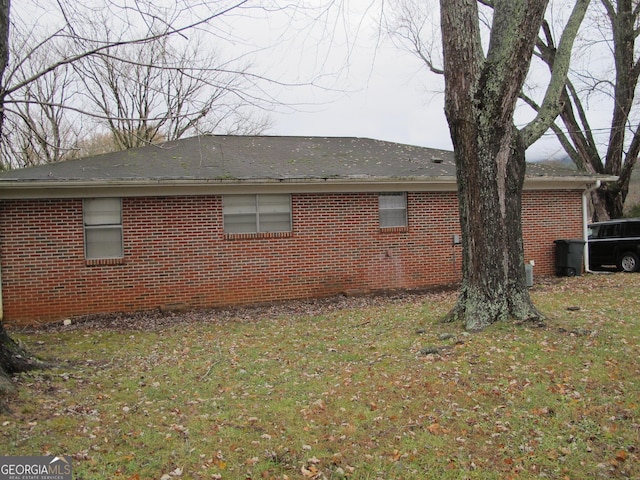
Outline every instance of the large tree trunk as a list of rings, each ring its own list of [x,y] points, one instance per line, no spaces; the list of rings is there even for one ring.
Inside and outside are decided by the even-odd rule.
[[[24,362],[28,362],[29,357],[19,346],[19,345],[8,336],[1,321],[0,322],[0,411],[4,411],[6,407],[4,406],[3,399],[7,394],[13,391],[14,387],[10,375],[27,369]],[[0,0],[0,137],[2,133],[4,114],[5,90],[4,81],[4,73],[8,62],[9,54],[10,0]]]
[[[606,183],[591,193],[592,213],[592,221],[604,221],[619,218],[623,216],[624,202],[626,194],[619,190],[619,182]],[[627,181],[627,190],[628,188],[628,179]]]
[[[626,199],[628,195],[632,172],[635,166],[640,149],[640,130],[636,133],[626,154],[626,158],[623,164],[618,171],[612,172],[602,172],[618,175],[618,180],[614,182],[608,182],[602,185],[591,193],[591,197],[593,208],[593,221],[600,221],[621,218],[624,213],[624,207]]]
[[[609,211],[609,203],[607,199],[607,194],[599,189],[592,191],[591,194],[591,210],[592,214],[591,217],[592,221],[605,221],[616,217],[612,217]],[[606,184],[602,186],[606,188]]]
[[[462,153],[456,156],[458,168],[458,192],[463,244],[463,281],[457,303],[446,319],[453,321],[462,320],[468,330],[479,330],[497,321],[512,319],[519,321],[539,321],[541,316],[532,303],[525,280],[524,257],[521,222],[521,199],[525,170],[524,147],[516,130],[512,128],[514,138],[503,152],[495,139],[492,145],[480,145],[470,141],[465,149],[461,145],[468,136],[456,129],[454,135],[459,138],[458,150]]]
[[[0,412],[7,410],[3,400],[6,396],[14,391],[14,385],[11,379],[11,375],[36,369],[47,367],[47,363],[40,360],[31,355],[21,346],[8,335],[1,321],[0,324]]]
[[[521,201],[525,171],[525,146],[521,135],[512,122],[515,103],[527,73],[535,41],[547,4],[547,0],[499,0],[494,3],[494,18],[488,53],[485,60],[481,43],[476,0],[441,0],[441,12],[445,78],[445,109],[453,143],[457,168],[459,207],[463,244],[463,282],[457,303],[448,316],[448,320],[462,320],[468,330],[479,330],[499,320],[538,321],[542,318],[532,302],[525,282],[524,257],[521,223]]]

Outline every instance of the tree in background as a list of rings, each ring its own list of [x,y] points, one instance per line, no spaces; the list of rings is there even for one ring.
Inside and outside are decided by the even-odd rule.
[[[589,173],[619,176],[618,181],[605,183],[591,193],[593,221],[622,217],[631,177],[640,151],[640,116],[635,96],[640,74],[640,49],[636,43],[640,26],[640,9],[638,2],[630,0],[600,0],[594,3],[576,41],[574,57],[562,94],[560,115],[550,126],[566,153],[578,169]],[[438,54],[439,37],[433,37],[433,19],[413,0],[406,0],[399,4],[389,28],[395,38],[400,40],[403,47],[411,51],[433,72],[442,74],[441,59]],[[552,71],[555,67],[558,46],[556,41],[562,32],[563,24],[557,32],[555,22],[544,20],[533,55]],[[610,112],[607,125],[597,123],[599,119],[589,111],[589,106],[605,103]],[[541,108],[532,91],[525,86],[520,98],[536,112]],[[485,0],[479,2],[491,8],[493,2]],[[606,138],[602,137],[601,132],[607,132]]]
[[[79,77],[87,110],[98,112],[100,118],[93,120],[111,133],[116,149],[135,148],[160,140],[176,140],[188,134],[211,132],[230,134],[260,134],[268,127],[267,119],[255,115],[255,105],[260,101],[251,95],[252,88],[244,79],[248,69],[243,67],[230,72],[223,68],[224,62],[213,53],[207,52],[203,41],[193,41],[199,36],[193,35],[183,48],[177,49],[167,37],[156,40],[151,48],[147,45],[133,45],[115,49],[108,55],[87,58],[73,66]]]
[[[441,30],[445,86],[445,110],[453,143],[457,170],[458,195],[463,244],[463,281],[457,302],[449,315],[449,320],[460,320],[471,330],[481,329],[499,320],[538,321],[542,318],[532,302],[525,284],[523,244],[521,222],[521,202],[525,171],[525,148],[545,132],[560,112],[560,98],[566,78],[573,41],[589,4],[589,0],[578,0],[565,28],[556,53],[555,67],[537,117],[523,129],[515,128],[514,119],[516,104],[528,72],[538,34],[543,22],[548,0],[494,0],[492,12],[480,11],[476,0],[440,0]],[[481,37],[481,15],[492,16],[488,46],[485,51]]]
[[[621,218],[629,189],[629,184],[640,150],[640,116],[634,99],[640,73],[640,49],[637,44],[638,30],[640,26],[640,3],[630,0],[599,0],[595,5],[590,24],[585,32],[579,51],[588,57],[583,71],[575,71],[567,81],[562,96],[562,108],[559,118],[562,124],[552,123],[552,128],[564,149],[578,169],[593,173],[619,176],[618,181],[605,183],[591,193],[593,208],[593,221]],[[611,110],[607,142],[597,142],[597,127],[593,129],[588,110],[588,103],[596,96],[608,99]],[[543,32],[538,41],[538,54],[552,72],[555,67],[557,49],[551,24],[544,22]],[[537,110],[539,106],[531,99],[525,96],[527,103]]]
[[[78,157],[94,135],[109,131],[112,139],[110,150],[129,148],[160,140],[173,140],[188,134],[205,133],[260,133],[268,127],[268,118],[258,113],[264,99],[255,94],[254,77],[250,75],[246,61],[224,59],[203,40],[205,32],[195,29],[211,26],[211,21],[244,6],[246,1],[226,1],[204,6],[185,0],[163,7],[161,2],[138,2],[135,10],[112,1],[101,4],[63,1],[43,6],[36,0],[31,0],[13,9],[7,37],[11,51],[3,73],[0,94],[1,118],[0,144],[3,168],[14,168]],[[207,34],[221,36],[225,33],[209,28]],[[9,2],[3,7],[9,15]]]
[[[21,166],[43,159],[60,160],[75,146],[75,140],[81,136],[82,119],[87,116],[114,120],[107,114],[99,115],[88,110],[78,97],[83,92],[70,88],[77,83],[71,76],[92,61],[109,59],[114,68],[147,69],[150,73],[155,66],[165,71],[176,71],[185,66],[178,63],[171,65],[153,65],[145,60],[136,62],[125,46],[151,49],[171,38],[185,38],[186,34],[207,26],[213,29],[213,22],[231,12],[241,9],[247,1],[193,2],[189,0],[168,1],[169,7],[164,8],[154,1],[138,0],[132,8],[128,2],[105,1],[103,5],[75,0],[51,2],[21,2],[14,11],[9,0],[0,0],[0,148],[3,166]],[[9,336],[3,326],[0,307],[0,409],[4,408],[1,398],[13,389],[12,374],[43,366],[42,362],[34,358]],[[218,68],[228,75],[225,86],[241,100],[258,99],[247,92],[243,98],[242,84],[233,82],[234,74],[244,77],[244,71],[235,69],[233,61]],[[88,21],[97,12],[103,12],[106,16],[120,19],[119,27],[104,32]],[[178,72],[197,83],[199,70],[195,68]],[[127,114],[146,113],[143,101],[140,109],[125,110]],[[186,132],[189,128],[179,128],[162,134],[169,135]],[[126,78],[134,86],[136,79],[131,71]],[[195,127],[197,115],[186,118]],[[186,105],[176,111],[193,113]],[[164,116],[158,115],[152,122],[159,122]],[[207,94],[203,92],[198,98],[202,102]],[[106,104],[118,98],[104,98]],[[71,116],[66,116],[68,112],[76,112]]]
[[[39,76],[26,83],[19,93],[20,102],[8,102],[5,113],[6,128],[0,142],[1,164],[4,168],[33,166],[39,164],[56,162],[69,158],[73,151],[71,147],[76,144],[81,134],[81,121],[76,114],[65,109],[65,105],[71,105],[75,81],[72,69],[67,64],[43,76]],[[49,49],[43,48],[34,51],[25,59],[15,65],[9,74],[12,78],[27,79],[36,71],[46,69],[49,65]],[[20,59],[19,53],[26,47],[22,42],[13,42],[11,50],[11,58]]]

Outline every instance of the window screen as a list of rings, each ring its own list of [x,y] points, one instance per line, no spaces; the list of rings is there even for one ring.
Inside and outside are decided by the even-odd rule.
[[[381,228],[396,227],[407,227],[407,212],[406,193],[392,193],[390,194],[379,194],[379,223]]]
[[[122,222],[121,203],[121,198],[100,198],[98,199],[85,199],[83,203],[84,226],[85,236],[85,258],[90,259],[123,258]]]
[[[289,194],[263,194],[261,195],[225,195],[223,201],[224,232],[229,233],[251,233],[274,232],[291,232],[291,200]]]

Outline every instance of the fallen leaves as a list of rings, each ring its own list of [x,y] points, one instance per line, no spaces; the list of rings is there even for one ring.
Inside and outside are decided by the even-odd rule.
[[[427,427],[427,429],[431,434],[436,435],[443,433],[443,429],[439,423],[433,423]]]
[[[183,469],[178,467],[174,469],[174,470],[167,474],[163,474],[160,478],[160,480],[172,480],[183,475]]]
[[[74,469],[87,479],[107,475],[116,478],[236,478],[295,479],[390,478],[417,479],[453,475],[475,477],[480,471],[497,478],[595,478],[604,476],[639,477],[637,442],[638,340],[637,309],[617,304],[609,318],[594,294],[601,280],[585,277],[580,281],[595,282],[574,296],[571,282],[563,280],[531,289],[553,318],[543,330],[502,323],[473,336],[434,322],[455,299],[455,293],[313,302],[218,312],[190,312],[184,316],[118,318],[97,327],[97,319],[26,335],[26,342],[70,363],[52,374],[31,373],[20,377],[24,405],[15,418],[1,419],[0,441],[9,452],[50,450],[54,442],[74,455]],[[635,295],[639,276],[624,276]],[[438,353],[419,355],[426,344],[439,348]],[[567,294],[580,310],[566,312]]]

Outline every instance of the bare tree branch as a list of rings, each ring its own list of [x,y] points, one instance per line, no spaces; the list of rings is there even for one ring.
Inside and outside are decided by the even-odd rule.
[[[578,33],[579,28],[586,13],[590,0],[577,0],[570,16],[563,30],[558,46],[555,51],[551,76],[544,98],[537,113],[536,118],[525,127],[522,132],[526,146],[530,146],[544,134],[561,111],[563,105],[559,101],[565,86],[567,75],[569,71],[570,62],[574,41]]]
[[[131,45],[148,44],[163,38],[184,33],[206,24],[245,4],[249,0],[242,0],[237,3],[211,15],[201,20],[179,28],[173,28],[167,24],[167,30],[159,33],[144,37],[105,43],[99,42],[98,45],[76,54],[60,60],[35,73],[30,77],[25,79],[13,86],[4,89],[7,94],[11,94],[50,72],[65,65],[73,64],[87,57],[93,56],[104,51],[123,46]],[[93,43],[96,41],[89,41]]]
[[[239,60],[245,53],[234,59],[220,59],[202,44],[196,46],[193,41],[207,27],[209,36],[214,21],[224,26],[216,35],[225,36],[224,16],[242,8],[250,8],[248,0],[232,0],[224,4],[178,2],[170,9],[163,9],[155,2],[138,0],[135,5],[105,0],[102,9],[81,11],[82,3],[72,5],[64,0],[56,0],[57,13],[62,25],[52,22],[53,32],[47,33],[27,18],[15,18],[12,39],[16,47],[0,88],[0,119],[11,116],[12,129],[1,135],[0,147],[5,154],[5,167],[10,161],[12,167],[32,164],[38,161],[57,161],[74,156],[82,137],[88,135],[71,125],[83,125],[80,119],[92,119],[93,132],[108,128],[115,140],[116,148],[127,148],[158,139],[171,139],[203,131],[259,133],[270,123],[264,111],[267,104],[277,104],[258,83],[272,80],[248,70],[248,64],[242,65]],[[73,72],[64,88],[49,79],[60,78],[57,72]],[[193,7],[207,8],[208,14],[202,17]],[[134,17],[144,20],[137,28],[133,26]],[[248,109],[263,111],[258,117]]]

